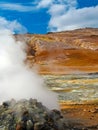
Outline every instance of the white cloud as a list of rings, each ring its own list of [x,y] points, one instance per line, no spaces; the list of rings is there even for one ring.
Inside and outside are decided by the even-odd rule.
[[[12,10],[21,12],[25,12],[34,11],[34,9],[35,9],[33,5],[31,6],[27,5],[29,6],[22,5],[24,4],[17,3],[13,4],[15,3],[0,3],[0,9],[7,10]]]
[[[98,12],[98,6],[94,7],[90,7],[78,9],[77,7],[78,3],[77,0],[41,0],[38,4],[39,7],[42,8],[46,8],[46,6],[48,10],[47,12],[50,16],[50,20],[48,26],[48,30],[51,31],[56,31],[71,30],[84,27],[98,27],[98,14],[95,12]]]
[[[27,31],[27,29],[16,20],[12,21],[10,21],[3,17],[0,17],[0,30],[5,30],[3,29],[9,30],[14,33],[15,32],[22,33],[26,33]]]
[[[53,0],[41,0],[41,1],[37,3],[37,5],[38,3],[37,8],[45,8],[50,6],[53,2]]]
[[[63,14],[59,15],[55,15],[51,14],[51,18],[49,22],[49,27],[50,31],[56,31],[69,30],[85,27],[98,27],[98,14],[95,12],[98,12],[98,6],[95,7],[91,7],[79,9],[71,9],[66,12],[66,10]]]
[[[56,4],[61,5],[65,5],[63,6],[67,5],[68,8],[68,6],[71,7],[69,6],[73,7],[77,4],[76,0],[40,0],[40,2],[37,0],[36,1],[37,7],[40,8],[50,8]]]
[[[52,5],[48,11],[48,12],[51,16],[52,13],[52,17],[60,15],[62,15],[63,11],[64,13],[66,8],[65,9],[65,5],[61,4],[62,5],[55,4],[53,5]]]

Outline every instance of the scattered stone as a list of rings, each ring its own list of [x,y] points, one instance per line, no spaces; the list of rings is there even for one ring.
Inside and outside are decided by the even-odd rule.
[[[64,121],[60,111],[56,110],[50,110],[44,106],[43,106],[41,102],[39,102],[35,99],[25,100],[26,99],[18,101],[17,102],[14,100],[3,102],[3,103],[0,107],[0,130],[63,130],[64,128],[61,129],[61,126],[59,129],[59,124],[63,124],[61,125],[63,128]]]
[[[9,102],[3,102],[3,104],[4,108],[8,108],[9,106]]]

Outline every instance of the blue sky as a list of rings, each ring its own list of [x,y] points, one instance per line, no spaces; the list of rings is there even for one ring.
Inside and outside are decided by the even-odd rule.
[[[20,33],[25,33],[29,32],[30,33],[38,33],[42,34],[46,33],[50,31],[56,31],[71,30],[79,28],[90,27],[98,27],[98,0],[1,0],[0,3],[0,29],[7,29],[13,31],[11,32]]]

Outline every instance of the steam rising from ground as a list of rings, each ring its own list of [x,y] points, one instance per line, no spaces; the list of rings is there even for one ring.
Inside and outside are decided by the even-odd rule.
[[[26,54],[24,50],[25,48],[25,44],[18,41],[19,42],[16,42],[10,32],[6,31],[2,31],[1,33],[0,31],[0,102],[7,100],[9,100],[12,98],[17,99],[15,100],[34,98],[39,100],[40,101],[49,108],[53,109],[54,108],[59,108],[57,102],[57,97],[54,93],[47,90],[43,84],[43,81],[40,76],[33,72],[24,64],[24,60],[26,59]]]

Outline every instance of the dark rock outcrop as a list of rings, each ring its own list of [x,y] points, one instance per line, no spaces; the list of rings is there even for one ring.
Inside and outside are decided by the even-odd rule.
[[[12,101],[4,102],[0,107],[0,130],[65,130],[65,120],[62,116],[60,111],[56,110],[50,110],[41,104],[41,103],[34,99],[29,99],[31,100],[23,100],[16,102],[15,100],[14,102]]]

